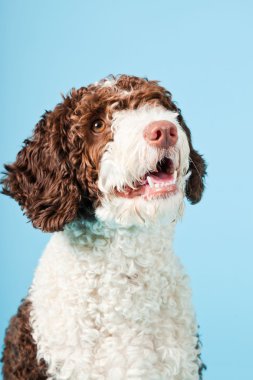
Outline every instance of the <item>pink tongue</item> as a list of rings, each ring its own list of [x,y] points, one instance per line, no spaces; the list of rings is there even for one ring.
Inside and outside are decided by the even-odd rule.
[[[155,174],[150,174],[149,177],[151,177],[152,181],[155,183],[161,183],[161,182],[173,180],[173,174],[169,174],[161,172],[159,172]]]

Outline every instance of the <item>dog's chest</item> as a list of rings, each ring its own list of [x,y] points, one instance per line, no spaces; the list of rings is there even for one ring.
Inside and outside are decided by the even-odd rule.
[[[53,379],[79,380],[90,379],[118,379],[144,379],[148,380],[177,379],[197,380],[196,326],[187,279],[178,260],[172,253],[169,239],[165,240],[162,233],[159,240],[133,232],[127,236],[120,232],[112,239],[109,235],[105,238],[91,237],[89,242],[85,239],[82,245],[82,236],[70,240],[70,235],[62,233],[54,235],[43,256],[37,271],[29,296],[33,306],[31,320],[39,356],[45,359]]]

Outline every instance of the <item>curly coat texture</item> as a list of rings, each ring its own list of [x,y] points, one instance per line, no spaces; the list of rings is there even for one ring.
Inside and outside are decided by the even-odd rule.
[[[69,380],[90,379],[157,379],[159,371],[169,371],[161,378],[166,379],[171,370],[175,371],[172,379],[185,380],[187,370],[191,379],[202,378],[202,372],[205,368],[200,358],[200,347],[195,329],[194,314],[189,305],[189,291],[180,267],[169,248],[169,256],[175,264],[175,269],[168,261],[167,245],[171,244],[173,233],[168,234],[161,226],[161,236],[158,228],[149,231],[127,229],[122,235],[122,230],[115,231],[96,221],[95,211],[103,204],[104,195],[98,185],[102,158],[108,146],[113,140],[113,119],[116,111],[137,110],[146,105],[163,108],[177,114],[177,120],[187,138],[189,149],[189,175],[185,185],[185,195],[192,204],[200,201],[204,188],[204,178],[206,174],[206,165],[201,155],[193,148],[190,131],[185,123],[180,110],[172,100],[171,94],[157,82],[131,76],[122,75],[110,78],[77,90],[73,89],[53,111],[46,112],[36,126],[32,137],[26,140],[14,163],[6,165],[6,174],[2,181],[3,193],[15,199],[35,227],[47,232],[56,232],[40,263],[27,299],[20,306],[17,315],[13,317],[7,330],[2,361],[4,380],[36,380],[65,378]],[[150,353],[149,366],[154,359],[154,368],[147,369],[146,375],[138,371],[123,375],[123,368],[130,366],[131,352],[138,349],[136,341],[146,335],[133,316],[143,310],[144,321],[150,310],[150,305],[159,321],[150,331],[157,330],[160,353]],[[86,370],[92,370],[93,355],[102,354],[99,362],[105,360],[103,351],[95,341],[94,334],[102,333],[99,339],[109,339],[109,349],[113,344],[114,332],[104,333],[108,326],[117,332],[118,324],[123,323],[119,334],[123,339],[130,339],[124,332],[133,323],[134,329],[130,331],[131,339],[126,347],[125,358],[127,365],[109,370],[105,365],[103,374],[96,369],[92,378]],[[169,366],[170,360],[168,352],[178,352],[173,345],[168,351],[163,341],[169,328],[161,322],[158,310],[163,307],[159,296],[150,303],[153,296],[163,288],[167,282],[167,288],[172,287],[172,304],[175,310],[166,311],[166,317],[171,318],[172,336],[184,337],[189,353],[184,353],[185,367],[181,369],[177,359]],[[80,367],[80,360],[73,348],[72,338],[83,351],[88,358],[84,372]],[[109,315],[114,317],[116,307],[116,325],[111,320],[102,325],[103,316],[98,309],[103,306],[105,311],[113,305]],[[104,127],[103,133],[94,133],[92,126],[96,120],[102,120]],[[133,303],[133,310],[128,307],[125,312],[125,297],[129,297],[128,304]],[[112,356],[121,359],[117,346]],[[132,290],[138,307],[135,305],[131,295]],[[153,346],[149,337],[146,344]],[[122,311],[127,314],[120,320]],[[112,375],[103,377],[106,371]],[[159,368],[165,360],[164,369]],[[177,319],[172,315],[178,311]],[[66,348],[62,343],[66,337]],[[51,336],[56,332],[52,343]],[[152,245],[157,258],[153,255]],[[112,280],[107,280],[110,273]],[[192,359],[186,360],[187,354]],[[82,309],[84,303],[87,311]],[[133,331],[138,332],[135,338]],[[178,288],[174,287],[178,280]]]
[[[179,109],[172,100],[171,94],[155,81],[122,75],[117,81],[115,86],[100,86],[92,85],[74,90],[51,112],[46,112],[35,128],[32,138],[25,140],[23,149],[19,152],[15,163],[5,166],[7,174],[3,181],[3,193],[12,197],[18,202],[35,227],[50,232],[62,230],[64,225],[81,216],[86,217],[93,214],[94,210],[100,202],[100,194],[97,186],[99,165],[105,146],[112,139],[111,126],[113,112],[128,109],[136,109],[146,104],[162,106],[169,110],[179,113],[178,120],[187,135],[190,148],[190,167],[191,175],[187,184],[186,193],[187,198],[194,204],[200,200],[204,189],[204,177],[206,173],[206,166],[204,160],[192,146],[190,130],[186,125]],[[95,135],[90,131],[90,126],[95,119],[102,119],[108,126],[102,135]]]

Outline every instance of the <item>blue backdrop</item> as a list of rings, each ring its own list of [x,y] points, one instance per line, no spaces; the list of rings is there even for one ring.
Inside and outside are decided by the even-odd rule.
[[[243,0],[237,1],[221,1],[119,0],[72,1],[54,0],[0,0],[0,12],[1,58],[0,62],[1,146],[0,164],[13,161],[24,139],[30,135],[33,127],[45,109],[52,109],[60,99],[60,93],[65,93],[73,87],[86,85],[111,73],[126,73],[158,80],[172,92],[192,132],[194,145],[206,156],[208,166],[207,189],[203,200],[199,205],[187,207],[184,219],[178,226],[175,247],[192,279],[193,292],[203,344],[203,357],[208,366],[205,380],[228,380],[249,379],[252,375],[252,311],[252,266],[253,262],[252,235],[252,161],[252,69],[253,65],[252,48],[252,2]],[[33,229],[13,200],[1,195],[1,240],[1,280],[0,336],[2,345],[5,326],[32,282],[33,273],[49,235]]]

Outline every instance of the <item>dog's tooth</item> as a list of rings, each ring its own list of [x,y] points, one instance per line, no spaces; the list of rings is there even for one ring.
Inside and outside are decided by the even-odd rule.
[[[177,170],[175,170],[173,174],[173,177],[175,181],[177,178]]]
[[[147,176],[147,180],[150,187],[153,188],[154,186],[153,182],[150,176]]]

